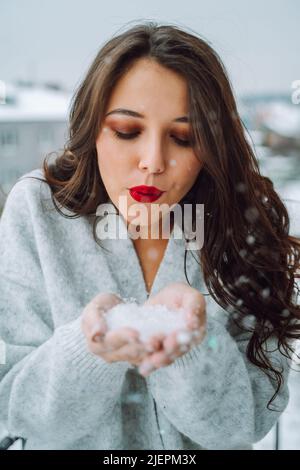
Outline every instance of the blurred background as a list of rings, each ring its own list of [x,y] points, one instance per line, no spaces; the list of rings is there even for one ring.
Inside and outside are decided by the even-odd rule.
[[[232,83],[241,117],[247,129],[246,135],[255,150],[262,174],[270,177],[289,211],[291,218],[291,234],[300,235],[300,10],[299,0],[254,0],[250,1],[226,0],[187,0],[183,2],[176,0],[153,0],[149,2],[138,0],[127,2],[116,0],[112,3],[93,0],[78,1],[64,0],[41,1],[35,0],[0,0],[0,179],[0,215],[8,192],[21,175],[39,166],[47,153],[61,150],[67,137],[69,105],[72,95],[98,50],[111,36],[141,20],[152,20],[174,24],[195,31],[210,43],[222,58]],[[292,372],[290,378],[291,402],[276,427],[255,448],[266,449],[300,449],[300,372]]]

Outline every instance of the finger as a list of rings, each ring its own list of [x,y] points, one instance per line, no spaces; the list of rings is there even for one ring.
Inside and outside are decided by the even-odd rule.
[[[148,355],[143,344],[129,344],[124,346],[117,351],[118,356],[122,358],[122,360],[125,360],[129,362],[135,361],[139,361],[140,362],[145,359]]]
[[[176,310],[180,308],[181,306],[181,297],[180,293],[172,292],[172,296],[167,290],[168,289],[164,289],[146,301],[145,301],[144,305],[162,305],[166,307],[171,310]]]
[[[201,327],[205,323],[206,315],[205,309],[206,305],[203,295],[196,291],[197,292],[190,292],[186,295],[183,298],[182,306],[185,311],[186,318],[188,326],[192,329]]]
[[[112,351],[104,351],[101,355],[105,360],[109,362],[126,361],[134,364],[138,364],[147,358],[147,354],[142,344],[128,344],[116,350]]]
[[[164,351],[160,351],[155,353],[151,356],[151,360],[149,361],[155,368],[159,368],[167,365],[171,363],[172,362],[170,358],[168,357]]]
[[[153,352],[157,351],[161,349],[163,345],[163,341],[165,337],[165,335],[163,334],[156,334],[149,338],[147,342],[145,343],[146,349],[149,352]]]
[[[104,318],[100,318],[97,322],[93,324],[89,331],[89,336],[92,342],[93,341],[99,342],[100,339],[104,337],[108,330],[108,327],[106,322]]]
[[[206,329],[205,326],[201,326],[199,329],[195,330],[191,333],[192,337],[192,344],[195,345],[200,344],[202,341],[206,333]]]
[[[138,331],[128,327],[122,327],[124,328],[119,328],[115,330],[111,330],[107,332],[104,338],[106,345],[112,350],[117,350],[130,342],[135,343],[139,343],[139,333]]]
[[[139,333],[135,330],[130,328],[120,328],[120,329],[109,331],[103,335],[98,334],[94,335],[93,340],[90,346],[93,353],[103,356],[103,354],[110,353],[115,353],[123,346],[128,344],[140,344],[138,337],[139,337]]]
[[[164,343],[164,348],[166,353],[170,359],[174,361],[178,357],[182,356],[185,353],[192,347],[193,343],[193,337],[192,333],[187,330],[178,330],[173,333],[167,337]]]
[[[166,336],[163,342],[163,347],[166,353],[166,354],[170,355],[170,356],[174,354],[179,347],[177,340],[177,333],[176,331]]]
[[[198,293],[197,289],[192,288],[184,282],[176,282],[169,284],[162,289],[156,294],[149,297],[145,303],[151,305],[162,304],[172,310],[176,310],[181,308],[183,299],[186,295],[191,294],[191,291],[195,291]]]
[[[94,311],[95,310],[90,308],[85,310],[82,316],[82,321],[81,323],[82,329],[84,333],[88,340],[92,340],[93,337],[98,334],[105,334],[107,330],[107,326],[106,322],[105,317],[98,316],[98,314]]]
[[[138,366],[138,371],[141,375],[145,377],[149,375],[151,372],[155,370],[155,366],[149,362],[144,362]]]
[[[107,331],[106,325],[105,312],[110,309],[115,305],[123,301],[117,297],[112,294],[102,293],[93,298],[92,301],[85,307],[82,318],[82,328],[86,336],[90,337]]]
[[[92,311],[85,313],[82,318],[82,329],[85,335],[89,341],[94,341],[96,336],[101,336],[106,334],[108,328],[106,321],[104,317],[99,317]]]
[[[185,311],[186,324],[188,329],[190,330],[194,330],[199,328],[201,326],[201,322],[199,316],[194,313],[190,311]]]
[[[93,298],[90,303],[91,303],[96,306],[105,311],[111,308],[119,303],[122,303],[123,301],[119,296],[113,293],[109,293],[105,292],[104,293],[100,293]]]
[[[90,348],[93,353],[101,356],[105,358],[109,356],[109,358],[116,358],[113,360],[127,360],[123,356],[124,350],[126,353],[126,349],[122,350],[122,348],[129,346],[135,349],[139,357],[141,352],[147,353],[146,352],[144,345],[137,340],[138,333],[134,330],[128,329],[123,328],[118,330],[108,332],[103,336],[96,336],[94,341],[90,342]],[[129,354],[132,354],[130,348],[129,350]]]

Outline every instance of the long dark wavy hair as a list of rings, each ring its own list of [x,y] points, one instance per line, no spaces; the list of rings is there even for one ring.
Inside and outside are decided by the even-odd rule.
[[[289,216],[285,206],[276,192],[270,179],[261,175],[255,153],[246,136],[247,131],[239,115],[230,81],[221,59],[209,44],[195,33],[190,33],[172,25],[159,25],[153,21],[140,23],[113,37],[101,48],[74,96],[70,112],[69,138],[62,151],[50,165],[45,157],[43,164],[45,178],[51,189],[53,203],[58,211],[66,217],[77,217],[95,214],[93,233],[95,239],[96,208],[100,204],[108,201],[108,195],[100,175],[97,162],[96,140],[110,95],[119,78],[140,58],[148,58],[184,77],[188,86],[189,114],[191,122],[193,146],[197,156],[201,154],[204,164],[195,183],[180,203],[205,204],[205,230],[203,247],[198,253],[205,281],[210,294],[218,304],[228,311],[239,328],[252,333],[247,348],[247,358],[277,382],[277,390],[268,403],[268,407],[275,398],[284,380],[282,370],[276,370],[262,347],[270,336],[276,337],[278,350],[290,360],[295,352],[293,346],[294,340],[300,338],[300,308],[296,301],[299,291],[295,279],[299,277],[300,253],[300,240],[289,235]],[[248,316],[255,317],[253,326],[245,326]],[[75,214],[68,215],[62,213],[63,206]]]

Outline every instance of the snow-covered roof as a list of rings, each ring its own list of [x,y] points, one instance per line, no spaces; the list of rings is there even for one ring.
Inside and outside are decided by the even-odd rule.
[[[260,113],[263,113],[263,122],[266,127],[280,135],[284,137],[291,137],[300,138],[300,106],[285,103],[281,102],[275,102],[267,105],[260,109]]]
[[[61,121],[67,121],[71,96],[64,91],[52,89],[40,86],[34,86],[30,87],[18,86],[10,84],[6,84],[5,90],[6,102],[0,105],[0,122],[10,122]]]

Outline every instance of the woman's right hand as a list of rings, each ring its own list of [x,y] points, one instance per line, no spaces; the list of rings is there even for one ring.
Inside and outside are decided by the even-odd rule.
[[[139,339],[139,332],[133,328],[123,327],[116,330],[109,331],[103,314],[119,303],[123,302],[117,295],[110,293],[101,293],[94,297],[91,301],[84,309],[82,315],[82,329],[87,341],[88,348],[90,352],[103,358],[106,362],[127,361],[134,365],[138,366],[146,359],[149,354],[145,346]]]

